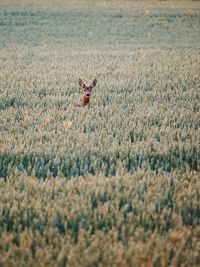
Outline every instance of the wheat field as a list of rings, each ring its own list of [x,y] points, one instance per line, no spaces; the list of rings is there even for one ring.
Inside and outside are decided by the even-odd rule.
[[[200,3],[196,1],[133,1],[52,0],[4,1],[0,2],[0,267],[40,267],[44,266],[95,267],[132,267],[199,266],[200,260],[200,123]],[[90,106],[78,107],[82,93],[78,85],[79,77],[88,83],[95,78],[99,81],[92,91]]]

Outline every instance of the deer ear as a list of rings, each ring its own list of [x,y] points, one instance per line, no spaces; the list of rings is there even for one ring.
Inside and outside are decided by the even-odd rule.
[[[93,87],[97,84],[97,80],[95,78],[91,84],[92,88]]]
[[[85,85],[83,81],[79,78],[79,83],[80,87],[85,88]]]

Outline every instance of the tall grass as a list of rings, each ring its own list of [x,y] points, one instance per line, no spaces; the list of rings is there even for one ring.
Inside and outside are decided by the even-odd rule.
[[[31,1],[10,3],[0,3],[0,223],[0,266],[198,266],[200,262],[199,253],[199,225],[200,211],[198,190],[199,186],[200,151],[199,132],[199,83],[199,38],[199,3],[189,2],[139,2],[115,1],[109,2],[71,1],[67,3],[60,1],[56,5],[51,1]],[[82,93],[78,86],[78,77],[88,82],[97,77],[98,83],[92,92],[90,107],[77,108]]]

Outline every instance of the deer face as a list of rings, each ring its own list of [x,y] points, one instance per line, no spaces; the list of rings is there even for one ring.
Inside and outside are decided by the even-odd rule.
[[[83,89],[84,93],[84,97],[88,98],[90,97],[92,88],[96,85],[97,81],[95,78],[91,84],[87,85],[80,79],[79,80],[79,84],[82,89]]]

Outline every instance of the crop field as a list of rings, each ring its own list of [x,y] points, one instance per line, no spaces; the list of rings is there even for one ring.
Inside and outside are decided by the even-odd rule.
[[[200,85],[200,1],[146,1],[48,0],[23,0],[7,1],[1,0],[0,5],[0,267],[140,267],[194,267],[200,265]],[[78,84],[79,77],[88,83],[97,78],[97,85],[93,88],[89,106],[78,107],[83,91]]]

